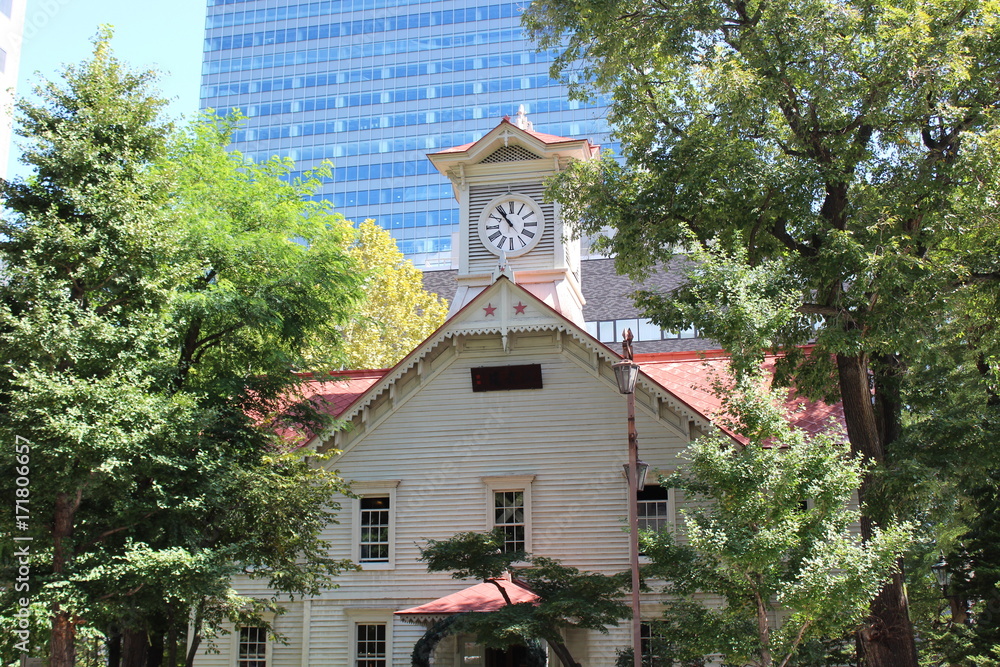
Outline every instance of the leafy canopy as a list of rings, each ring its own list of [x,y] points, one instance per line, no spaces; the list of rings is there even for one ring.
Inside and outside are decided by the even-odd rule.
[[[726,399],[731,409],[738,402],[741,416],[732,422],[748,440],[741,446],[722,434],[701,438],[688,448],[684,468],[661,482],[682,492],[682,540],[669,531],[643,533],[643,550],[652,561],[643,574],[666,581],[664,592],[668,594],[663,617],[655,626],[660,646],[653,651],[665,659],[690,662],[719,653],[727,664],[787,665],[808,645],[827,639],[841,639],[861,623],[871,602],[889,576],[910,535],[908,525],[888,525],[863,544],[856,528],[860,515],[852,497],[861,484],[862,466],[834,432],[811,437],[788,424],[772,397],[746,384]],[[705,594],[716,596],[723,604],[706,601]]]
[[[15,442],[30,442],[30,520],[24,528],[5,512],[2,532],[32,536],[31,599],[51,625],[50,659],[54,667],[72,666],[76,629],[156,635],[193,617],[197,629],[271,602],[233,599],[228,584],[239,571],[265,580],[277,591],[298,595],[315,592],[345,565],[331,558],[319,535],[337,508],[328,500],[344,488],[337,475],[311,468],[301,456],[287,454],[273,427],[284,419],[317,426],[321,417],[310,405],[295,403],[304,342],[322,328],[347,321],[361,284],[346,251],[351,231],[324,205],[304,201],[310,182],[286,182],[289,163],[252,164],[227,150],[229,123],[205,117],[178,134],[158,117],[163,103],[151,89],[152,75],[132,73],[112,56],[106,31],[98,35],[92,59],[64,70],[62,80],[39,85],[37,101],[20,101],[18,111],[30,178],[0,183],[8,210],[0,223],[0,353],[7,362],[0,371],[0,438],[9,444],[0,457],[0,493],[15,497]],[[3,547],[3,609],[10,610],[17,562]]]
[[[328,334],[311,342],[309,363],[311,367],[342,363],[348,368],[391,368],[443,323],[448,310],[447,302],[423,289],[422,272],[403,256],[391,235],[372,220],[365,220],[357,229],[347,255],[363,273],[364,299],[349,322],[337,330],[335,339]]]
[[[530,555],[520,551],[504,552],[505,537],[501,528],[488,533],[460,533],[445,541],[430,540],[427,546],[421,549],[421,558],[432,572],[450,571],[455,579],[472,578],[493,582],[508,572],[514,563],[528,563],[526,567],[518,566],[515,571],[516,578],[539,596],[538,602],[509,604],[493,612],[478,612],[463,614],[452,624],[450,632],[465,632],[476,635],[479,641],[488,647],[504,648],[536,639],[548,641],[558,651],[566,651],[559,628],[574,627],[597,630],[606,634],[608,625],[614,625],[629,615],[629,608],[620,598],[622,587],[628,582],[627,575],[612,576],[583,572],[548,558]]]

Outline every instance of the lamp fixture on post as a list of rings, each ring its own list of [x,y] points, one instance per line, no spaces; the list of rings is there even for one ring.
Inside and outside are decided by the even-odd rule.
[[[931,566],[931,569],[934,574],[938,584],[945,596],[947,597],[947,590],[950,583],[951,575],[948,569],[948,565],[942,554],[938,562]]]
[[[638,490],[644,487],[647,465],[638,461],[638,441],[635,423],[635,404],[634,389],[640,366],[634,362],[632,345],[633,335],[630,329],[623,331],[623,360],[613,365],[614,370],[620,393],[626,395],[627,401],[628,431],[628,462],[625,466],[629,497],[628,509],[629,521],[629,550],[631,570],[632,632],[632,643],[634,667],[642,667],[640,598],[639,590],[638,537]]]
[[[633,394],[640,366],[629,358],[613,365],[612,368],[614,370],[620,393],[627,395]]]
[[[648,475],[649,465],[640,459],[637,463],[638,469],[638,474],[636,482],[636,490],[639,492],[643,491],[645,487]],[[627,463],[622,466],[627,479],[629,475],[630,466]]]
[[[942,553],[938,561],[930,567],[942,592],[943,597],[948,600],[951,616],[951,625],[960,624],[967,624],[969,620],[968,610],[966,605],[957,594],[950,594],[951,572],[943,554]]]

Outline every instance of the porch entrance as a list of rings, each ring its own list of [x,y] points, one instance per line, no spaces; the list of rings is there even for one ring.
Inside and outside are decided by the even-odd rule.
[[[485,667],[528,667],[528,652],[526,647],[522,646],[514,646],[505,650],[497,649],[486,649],[485,654]]]

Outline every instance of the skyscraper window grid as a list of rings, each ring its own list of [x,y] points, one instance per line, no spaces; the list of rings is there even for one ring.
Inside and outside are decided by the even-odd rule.
[[[521,3],[482,0],[472,5],[454,0],[330,0],[310,3],[285,0],[208,0],[201,106],[225,113],[236,107],[247,119],[234,137],[234,147],[258,161],[277,155],[295,159],[298,173],[328,159],[334,163],[334,175],[318,193],[353,221],[373,218],[392,232],[403,252],[422,268],[448,268],[452,262],[452,239],[458,228],[458,211],[449,182],[429,166],[426,153],[478,140],[504,115],[514,116],[522,104],[539,132],[608,143],[603,104],[570,102],[565,86],[547,78],[552,54],[538,53],[520,29]]]

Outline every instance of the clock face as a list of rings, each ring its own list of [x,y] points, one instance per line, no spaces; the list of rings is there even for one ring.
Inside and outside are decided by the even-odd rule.
[[[490,250],[498,255],[502,252],[509,257],[521,255],[531,250],[541,238],[545,226],[544,214],[533,200],[522,195],[506,194],[492,200],[484,209],[479,220],[479,236],[484,245]]]

